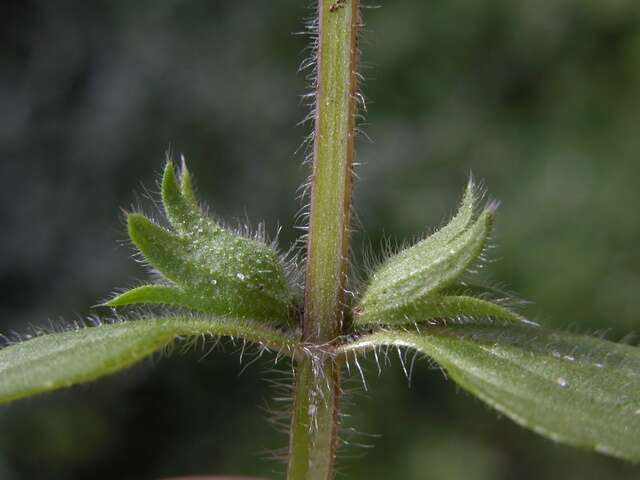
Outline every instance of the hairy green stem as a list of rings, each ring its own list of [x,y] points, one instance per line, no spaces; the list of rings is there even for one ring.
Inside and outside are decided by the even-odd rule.
[[[359,0],[318,0],[318,34],[315,126],[307,259],[303,332],[304,341],[308,343],[310,354],[296,365],[295,395],[291,429],[288,480],[326,480],[334,478],[334,467],[336,451],[340,392],[340,366],[329,356],[322,353],[322,346],[336,337],[344,330],[344,296],[349,245],[349,231],[351,200],[357,79],[357,37],[359,26]]]
[[[334,0],[319,0],[319,34],[315,132],[307,263],[304,332],[307,341],[326,342],[336,336],[341,318],[347,258],[349,244],[349,229],[351,200],[356,82],[358,2],[354,0],[338,2]]]
[[[324,480],[333,478],[337,438],[338,408],[340,393],[340,367],[331,360],[321,356],[314,358],[308,357],[296,365],[296,386],[294,408],[292,416],[290,453],[287,479],[292,480]]]

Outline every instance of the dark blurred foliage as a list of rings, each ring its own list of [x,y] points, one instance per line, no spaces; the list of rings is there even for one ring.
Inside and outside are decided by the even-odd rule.
[[[584,332],[605,331],[612,340],[638,330],[640,306],[640,257],[637,246],[640,229],[640,3],[635,0],[558,0],[551,2],[492,0],[399,0],[365,12],[368,30],[363,41],[366,82],[363,92],[371,99],[363,128],[374,141],[360,140],[358,157],[363,163],[356,199],[362,230],[353,238],[357,264],[365,251],[382,252],[383,237],[400,240],[424,234],[442,222],[453,210],[471,170],[501,202],[496,245],[481,276],[535,302],[525,312],[548,325]],[[203,197],[217,214],[237,222],[265,220],[271,233],[282,225],[281,244],[287,249],[294,240],[295,191],[308,174],[296,150],[309,127],[295,125],[306,113],[298,98],[306,89],[303,74],[295,74],[308,40],[295,34],[312,11],[297,1],[21,1],[3,2],[0,11],[0,180],[0,330],[17,332],[61,318],[69,322],[96,311],[91,307],[115,288],[134,284],[145,272],[130,259],[119,207],[141,206],[149,211],[165,149],[185,153]],[[154,361],[89,385],[0,408],[0,479],[148,479],[188,473],[235,473],[280,476],[284,468],[269,459],[269,451],[286,446],[286,437],[273,431],[261,409],[275,393],[263,379],[287,378],[287,368],[262,359],[240,374],[238,348],[228,343],[223,351],[198,350]],[[396,357],[380,376],[373,361],[367,365],[368,392],[352,377],[348,425],[362,432],[349,440],[376,446],[373,450],[355,446],[344,449],[340,478],[475,479],[638,479],[640,469],[622,462],[552,443],[512,424],[448,382],[424,360],[416,363],[409,388]]]

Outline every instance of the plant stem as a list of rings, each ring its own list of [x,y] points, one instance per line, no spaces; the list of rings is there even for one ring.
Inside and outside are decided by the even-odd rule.
[[[326,480],[334,478],[334,466],[337,440],[338,410],[340,391],[340,367],[331,360],[320,356],[316,358],[309,357],[298,363],[296,369],[294,409],[292,415],[289,462],[287,480]]]
[[[341,3],[344,7],[331,10],[338,3],[334,0],[319,0],[319,22],[318,69],[315,130],[307,263],[304,330],[305,338],[325,342],[335,337],[341,318],[341,307],[346,277],[346,263],[349,245],[349,231],[352,179],[356,77],[358,10],[357,0]]]
[[[327,480],[333,478],[337,441],[340,389],[340,367],[323,347],[341,333],[343,329],[347,260],[349,249],[349,237],[357,80],[357,36],[359,28],[359,0],[318,0],[318,31],[315,121],[311,199],[307,253],[303,338],[309,345],[311,354],[296,364],[295,395],[291,429],[288,480]]]

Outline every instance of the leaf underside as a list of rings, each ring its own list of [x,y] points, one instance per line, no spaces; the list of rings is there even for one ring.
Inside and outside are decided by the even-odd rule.
[[[518,423],[556,441],[595,450],[599,452],[636,462],[640,462],[640,349],[591,337],[554,331],[523,325],[457,325],[445,328],[430,328],[421,334],[390,331],[373,333],[341,348],[344,353],[364,351],[386,345],[416,349],[432,358],[444,368],[449,376],[468,391]]]
[[[156,319],[147,319],[83,328],[76,330],[47,334],[0,349],[0,404],[25,397],[94,380],[102,376],[124,369],[172,343],[178,337],[188,337],[206,335],[239,337],[267,348],[291,354],[295,344],[293,339],[263,324],[244,320],[188,317],[175,316]]]

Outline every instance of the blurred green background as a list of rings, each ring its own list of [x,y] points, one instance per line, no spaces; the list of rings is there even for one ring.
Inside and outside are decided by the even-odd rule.
[[[50,319],[74,320],[97,311],[91,307],[117,287],[133,285],[146,274],[130,257],[119,207],[141,205],[150,210],[165,149],[185,153],[202,196],[219,216],[240,222],[266,220],[269,232],[282,225],[281,246],[287,249],[294,240],[295,191],[308,174],[297,149],[309,126],[295,126],[307,111],[298,99],[307,87],[297,65],[308,55],[301,19],[312,15],[311,2],[298,0],[78,1],[13,0],[0,6],[0,332],[25,332],[29,324],[44,325]],[[380,252],[383,237],[401,240],[432,230],[452,213],[471,170],[502,203],[491,261],[481,275],[535,302],[524,310],[530,317],[551,326],[583,332],[606,331],[608,338],[632,341],[640,323],[640,214],[640,3],[636,0],[556,0],[552,2],[492,0],[395,0],[364,11],[367,28],[362,44],[369,108],[363,128],[374,142],[361,138],[358,150],[361,177],[355,197],[362,230],[354,236],[356,261],[362,265],[362,251]],[[264,379],[287,381],[288,367],[260,359],[240,375],[238,348],[228,344],[203,358],[203,350],[161,358],[90,385],[0,407],[0,480],[152,479],[177,474],[214,473],[257,474],[280,479],[284,466],[270,460],[272,452],[286,446],[286,437],[274,431],[263,410],[276,393]],[[368,393],[362,393],[359,379],[352,377],[348,425],[359,431],[347,439],[375,448],[349,447],[342,452],[339,479],[640,479],[640,467],[552,443],[520,428],[454,386],[424,360],[416,364],[409,389],[397,359],[380,376],[374,363],[367,364]]]

